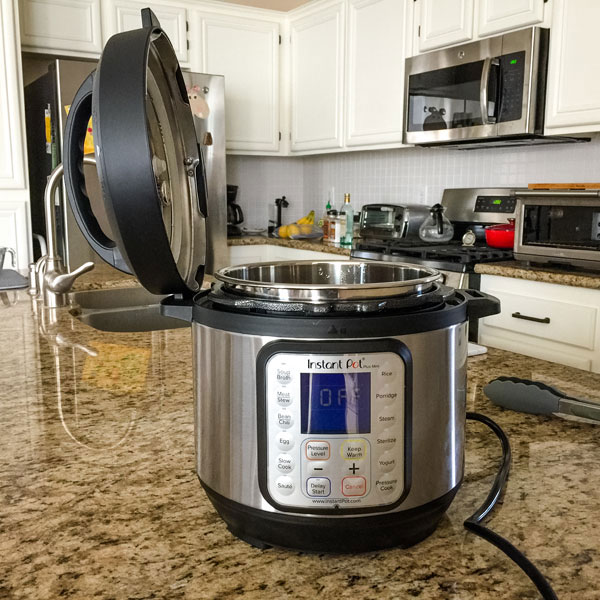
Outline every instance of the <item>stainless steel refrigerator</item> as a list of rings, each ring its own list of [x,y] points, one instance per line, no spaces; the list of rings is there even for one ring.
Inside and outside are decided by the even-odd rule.
[[[61,162],[63,135],[69,106],[81,83],[96,67],[96,61],[46,59],[47,64],[42,65],[45,72],[25,86],[25,103],[32,231],[45,237],[43,197],[46,180],[54,167]],[[210,273],[227,264],[226,228],[227,224],[224,95],[224,80],[223,76],[184,72],[199,145],[203,155],[207,180],[208,203],[206,272]],[[81,234],[72,213],[63,188],[61,200],[56,207],[59,252],[70,270],[86,261],[102,262]],[[85,166],[86,185],[94,214],[107,235],[111,237],[110,229],[99,200],[101,192],[94,166]],[[31,63],[39,71],[42,58],[34,58]],[[24,59],[24,70],[28,69],[28,62]]]

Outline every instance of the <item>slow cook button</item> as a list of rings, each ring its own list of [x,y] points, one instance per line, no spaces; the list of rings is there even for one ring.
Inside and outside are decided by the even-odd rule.
[[[313,440],[306,443],[306,458],[309,460],[328,460],[330,457],[330,446],[327,441]]]
[[[288,390],[284,388],[279,388],[276,393],[277,405],[284,407],[291,405],[292,401],[292,393]]]
[[[378,449],[389,449],[395,446],[398,440],[398,435],[396,429],[384,429],[376,438],[376,445]]]
[[[392,477],[388,478],[382,477],[376,481],[376,487],[382,495],[389,495],[395,492],[397,488],[398,483],[398,479]]]
[[[375,393],[375,399],[379,404],[390,405],[396,402],[398,398],[398,392],[395,388],[390,385],[385,385]]]
[[[331,483],[328,478],[320,477],[312,477],[307,479],[306,485],[307,487],[307,495],[315,497],[326,497],[330,495],[331,491]]]
[[[286,368],[277,368],[276,375],[276,380],[278,384],[282,385],[286,385],[292,382],[292,374],[290,369]]]
[[[293,458],[290,454],[282,453],[278,455],[277,460],[276,467],[280,473],[288,473],[292,472],[295,466],[295,462]]]
[[[286,451],[292,449],[294,445],[294,438],[288,433],[284,432],[280,432],[277,436],[276,440],[277,446],[280,450]]]
[[[277,488],[278,493],[283,495],[288,496],[294,492],[295,486],[293,481],[291,477],[285,476],[281,476],[276,479],[275,484],[276,490]]]
[[[392,471],[396,467],[397,461],[395,456],[390,452],[384,452],[378,459],[378,467],[380,472],[384,473],[388,473]]]
[[[361,476],[350,476],[342,478],[342,494],[345,496],[361,496],[365,495],[366,491],[366,479]]]
[[[347,440],[342,443],[340,450],[342,458],[346,460],[350,460],[355,461],[365,459],[367,454],[366,442],[363,440],[357,439],[355,440]]]
[[[292,414],[282,410],[277,412],[277,424],[283,429],[288,429],[292,427],[294,422]]]

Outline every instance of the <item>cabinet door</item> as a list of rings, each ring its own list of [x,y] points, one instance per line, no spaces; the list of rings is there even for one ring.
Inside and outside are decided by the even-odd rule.
[[[35,48],[99,54],[102,48],[100,7],[100,0],[20,0],[21,41],[23,45]]]
[[[417,0],[419,4],[418,37],[418,51],[422,52],[471,40],[473,39],[473,0]]]
[[[200,15],[200,67],[203,72],[225,76],[225,107],[227,150],[270,153],[279,151],[279,23],[224,15]]]
[[[105,40],[116,33],[141,28],[141,9],[148,7],[155,13],[162,27],[167,34],[173,46],[180,65],[185,68],[190,68],[187,32],[188,27],[186,9],[182,7],[124,0],[103,0],[102,6],[105,26],[104,36]]]
[[[346,145],[351,146],[402,142],[404,87],[404,67],[406,34],[406,0],[351,0],[349,6],[347,57],[346,128]]]
[[[299,18],[291,21],[291,151],[300,151],[341,148],[343,144],[342,128],[343,124],[344,34],[345,2],[339,1]]]
[[[481,0],[479,7],[479,23],[478,32],[481,37],[536,24],[542,22],[544,18],[544,0]]]
[[[598,77],[597,58],[600,53],[600,37],[598,33],[598,24],[600,20],[600,2],[593,0],[554,0],[548,74],[546,114],[546,128],[554,129],[553,133],[574,133],[600,131],[600,77]]]

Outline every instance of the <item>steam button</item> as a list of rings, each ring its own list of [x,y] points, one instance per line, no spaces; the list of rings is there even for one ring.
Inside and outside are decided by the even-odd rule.
[[[376,417],[377,422],[379,430],[392,427],[397,424],[397,416],[395,412],[391,407],[388,406],[383,409],[380,412]]]
[[[277,424],[283,429],[288,429],[292,427],[294,423],[294,420],[292,414],[284,410],[277,411]]]
[[[275,484],[276,490],[282,495],[288,496],[294,492],[295,486],[293,481],[291,477],[285,476],[281,476],[276,479]]]

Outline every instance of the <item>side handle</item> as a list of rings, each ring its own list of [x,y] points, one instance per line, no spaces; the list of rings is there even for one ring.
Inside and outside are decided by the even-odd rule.
[[[495,297],[477,290],[471,289],[456,290],[467,300],[467,317],[476,319],[500,313],[501,309],[500,301]]]
[[[92,211],[90,200],[87,194],[83,167],[84,163],[93,163],[94,159],[90,157],[84,158],[84,143],[89,121],[92,114],[92,97],[95,72],[88,76],[79,89],[71,105],[66,124],[63,151],[64,180],[69,202],[76,221],[82,233],[95,252],[106,262],[112,266],[126,273],[131,273],[122,256],[115,242],[105,235]]]

